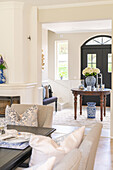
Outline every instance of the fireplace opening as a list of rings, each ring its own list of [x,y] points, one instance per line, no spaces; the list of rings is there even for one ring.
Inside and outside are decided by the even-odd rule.
[[[5,109],[7,105],[11,106],[13,104],[20,104],[20,96],[0,96],[0,117],[5,117]]]

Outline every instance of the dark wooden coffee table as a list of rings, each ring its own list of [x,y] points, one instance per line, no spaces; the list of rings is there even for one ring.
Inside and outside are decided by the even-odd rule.
[[[0,148],[0,170],[13,170],[20,165],[28,158],[29,158],[31,154],[31,150],[32,150],[30,146],[28,147],[27,148],[23,150],[9,149],[4,148]],[[35,134],[38,135],[50,136],[56,129],[52,128],[35,127],[18,126],[8,125],[7,128],[10,129],[15,129],[21,132],[30,132]]]

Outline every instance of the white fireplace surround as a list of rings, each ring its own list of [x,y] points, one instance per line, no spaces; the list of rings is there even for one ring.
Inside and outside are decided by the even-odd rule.
[[[36,83],[19,84],[17,84],[11,83],[13,84],[0,84],[0,96],[20,96],[20,103],[23,104],[38,104],[42,105],[43,97],[43,89],[42,87],[38,87],[38,84]]]

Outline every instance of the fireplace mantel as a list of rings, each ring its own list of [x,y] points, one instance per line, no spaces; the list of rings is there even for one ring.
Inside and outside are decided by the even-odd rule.
[[[27,83],[23,84],[17,83],[19,84],[11,83],[9,84],[0,84],[0,96],[20,96],[20,103],[27,104],[42,104],[42,87],[39,87],[37,83]]]

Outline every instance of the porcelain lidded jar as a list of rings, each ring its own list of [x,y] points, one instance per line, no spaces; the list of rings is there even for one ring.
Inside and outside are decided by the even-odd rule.
[[[94,102],[87,102],[88,107],[87,108],[87,118],[92,118],[90,119],[95,118],[96,110],[96,105],[95,107],[96,103]]]
[[[4,70],[0,69],[0,84],[2,84],[6,82],[6,79],[3,73],[3,71]]]
[[[86,85],[89,86],[91,86],[91,90],[94,90],[96,81],[96,78],[93,76],[89,76],[84,80],[86,81]]]

